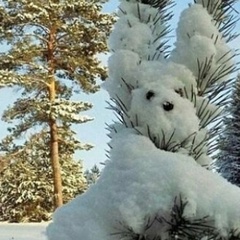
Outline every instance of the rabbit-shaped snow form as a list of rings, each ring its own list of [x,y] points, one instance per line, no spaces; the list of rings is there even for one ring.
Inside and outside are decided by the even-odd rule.
[[[210,159],[207,155],[207,149],[201,144],[206,142],[207,132],[206,127],[209,114],[218,110],[200,95],[196,95],[205,88],[207,80],[225,60],[231,56],[217,29],[212,23],[212,19],[202,7],[197,4],[185,11],[180,20],[177,35],[178,41],[174,50],[169,59],[164,59],[155,54],[160,48],[159,40],[165,27],[158,9],[134,0],[122,0],[119,13],[120,18],[110,38],[110,48],[115,51],[109,61],[109,79],[104,85],[110,95],[118,104],[115,110],[120,112],[123,122],[112,125],[109,159],[98,181],[88,191],[57,210],[47,230],[48,240],[107,240],[134,239],[128,234],[135,233],[143,240],[146,233],[152,240],[156,236],[163,240],[170,239],[167,222],[171,220],[171,212],[175,197],[181,195],[188,203],[184,213],[189,220],[199,219],[209,216],[210,223],[223,237],[229,231],[240,227],[240,207],[239,209],[240,190],[219,176],[205,169],[201,165],[207,165]],[[198,53],[200,62],[206,59],[206,51],[208,57],[215,64],[200,86],[196,81],[198,63],[194,57]],[[157,222],[146,230],[146,219],[160,217],[166,220]],[[212,26],[209,28],[205,27],[201,20]],[[200,43],[204,51],[198,48]],[[226,58],[220,58],[225,54]],[[221,78],[219,82],[225,80]],[[218,35],[219,39],[215,41]]]

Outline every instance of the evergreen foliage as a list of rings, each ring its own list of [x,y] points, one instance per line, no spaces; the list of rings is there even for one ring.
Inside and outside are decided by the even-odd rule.
[[[72,124],[81,124],[93,119],[89,117],[80,115],[81,111],[86,111],[93,106],[89,103],[71,100],[75,92],[95,93],[98,89],[96,82],[97,77],[106,79],[106,70],[97,58],[97,54],[107,52],[106,38],[111,28],[112,16],[101,12],[103,1],[99,0],[93,1],[79,1],[71,0],[65,1],[51,0],[47,1],[29,0],[2,0],[0,8],[0,43],[7,45],[7,50],[0,53],[0,87],[13,87],[19,89],[21,96],[3,112],[3,120],[15,127],[9,127],[9,133],[3,140],[0,146],[5,158],[12,159],[12,154],[22,153],[29,148],[15,141],[33,130],[37,132],[39,130],[41,136],[41,129],[49,129],[44,134],[50,141],[44,150],[51,160],[53,178],[55,203],[56,207],[62,205],[61,167],[58,161],[62,159],[59,153],[59,144],[68,142],[70,137],[73,142],[69,155],[79,148],[87,150],[92,146],[78,142],[72,131],[66,131],[66,126],[69,130]],[[30,140],[26,142],[31,145],[36,143]],[[9,145],[12,150],[8,151]]]
[[[96,182],[100,176],[100,171],[98,167],[96,166],[98,165],[94,165],[90,170],[86,170],[84,174],[87,181],[88,186],[92,186],[91,185],[96,183]]]
[[[160,217],[157,215],[154,217],[146,217],[145,230],[143,234],[134,233],[133,229],[127,226],[123,223],[119,223],[122,227],[121,229],[117,229],[112,235],[115,236],[119,236],[119,240],[127,239],[130,240],[163,240],[163,238],[157,234],[153,236],[149,235],[148,231],[153,225],[156,229],[160,228],[165,229],[166,233],[170,236],[167,240],[177,240],[175,239],[184,240],[232,240],[240,240],[240,234],[236,234],[236,230],[234,229],[227,233],[225,238],[221,237],[213,226],[211,221],[209,217],[207,216],[200,219],[189,218],[184,215],[184,211],[189,203],[183,200],[181,196],[175,198],[174,204],[171,210],[171,219],[165,219],[164,216]]]
[[[240,108],[240,77],[239,75],[234,85],[233,91],[231,97],[231,101],[226,109],[226,115],[224,119],[224,129],[220,137],[219,142],[219,151],[218,158],[216,162],[216,167],[219,173],[225,178],[232,183],[240,186],[240,160],[239,156],[240,148],[240,133],[239,131],[240,127],[239,122],[240,124],[240,114],[239,116]]]
[[[40,133],[32,135],[24,145],[25,149],[14,154],[10,154],[11,159],[4,158],[6,161],[10,162],[0,173],[0,221],[21,222],[37,222],[50,220],[55,207],[54,206],[54,195],[52,185],[53,185],[51,164],[47,147],[49,144],[49,137],[47,131],[43,131]],[[63,188],[63,202],[66,203],[77,195],[82,193],[86,190],[87,186],[86,180],[83,174],[82,166],[81,162],[76,162],[73,158],[73,154],[76,148],[73,143],[71,134],[68,139],[68,144],[60,144],[60,159]]]

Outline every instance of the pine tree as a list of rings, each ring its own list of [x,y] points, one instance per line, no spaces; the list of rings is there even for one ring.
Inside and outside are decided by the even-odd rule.
[[[98,165],[94,165],[90,170],[86,170],[84,174],[87,181],[88,186],[92,186],[90,185],[95,184],[100,176],[100,171],[98,167],[96,166]]]
[[[106,69],[101,66],[96,54],[106,52],[106,38],[111,27],[112,17],[107,14],[101,13],[102,5],[105,1],[64,1],[52,0],[48,1],[28,0],[10,1],[3,0],[0,9],[0,42],[7,45],[6,51],[0,53],[0,87],[14,87],[20,89],[21,96],[3,113],[3,120],[16,126],[9,129],[9,134],[3,141],[2,151],[4,151],[4,145],[9,144],[33,128],[48,127],[48,133],[50,141],[48,152],[53,170],[54,198],[56,207],[62,205],[61,167],[59,163],[59,141],[66,141],[65,136],[59,137],[59,130],[68,124],[69,128],[73,124],[84,123],[92,119],[88,117],[79,115],[80,112],[90,109],[92,104],[84,102],[72,101],[71,98],[75,92],[93,93],[97,91],[96,78],[106,79]],[[90,149],[90,144],[86,145],[79,143],[83,149]],[[15,150],[19,152],[23,148],[15,144]]]
[[[0,216],[1,214],[0,221],[19,222],[37,222],[50,220],[55,207],[54,206],[53,189],[52,170],[50,162],[49,153],[47,147],[50,141],[47,130],[40,133],[32,135],[24,145],[26,149],[23,151],[19,151],[18,154],[11,154],[11,161],[0,173]],[[74,160],[72,155],[73,155],[75,148],[72,143],[73,138],[69,137],[69,144],[60,144],[59,150],[60,156],[61,171],[63,186],[63,202],[66,203],[77,195],[83,193],[87,187],[87,182],[83,175],[82,164]]]
[[[232,183],[240,187],[240,164],[239,159],[240,145],[239,124],[240,118],[239,114],[240,102],[240,77],[239,75],[235,83],[231,98],[231,102],[228,105],[225,111],[224,126],[221,136],[219,140],[219,151],[218,158],[215,164],[218,171],[222,176]]]

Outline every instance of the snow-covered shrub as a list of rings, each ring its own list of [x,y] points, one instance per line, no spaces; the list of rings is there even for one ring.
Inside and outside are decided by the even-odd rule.
[[[51,161],[47,158],[37,158],[32,155],[32,159],[27,158],[25,159],[16,159],[5,168],[0,174],[0,221],[19,222],[34,222],[47,221],[51,219],[54,208],[54,202],[53,198],[54,194],[53,189]],[[76,162],[70,158],[65,157],[61,159],[63,182],[63,190],[64,202],[66,203],[77,195],[82,193],[87,189],[86,180],[84,177],[81,163]]]

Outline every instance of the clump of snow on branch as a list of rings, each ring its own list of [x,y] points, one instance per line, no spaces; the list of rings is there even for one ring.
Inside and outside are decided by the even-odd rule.
[[[211,65],[206,73],[202,82],[199,86],[203,92],[206,88],[210,87],[209,78],[213,78],[214,75],[218,75],[217,82],[225,80],[228,75],[220,74],[224,70],[226,70],[233,65],[233,61],[230,61],[234,54],[227,45],[221,34],[218,30],[212,17],[203,6],[199,4],[196,4],[183,11],[178,25],[177,34],[177,39],[176,46],[171,55],[171,60],[178,63],[182,63],[190,69],[193,73],[196,78],[199,74],[199,64],[204,64],[207,60],[211,62]]]
[[[175,236],[172,231],[172,210],[176,203],[176,198],[180,196],[185,205],[181,216],[189,222],[199,222],[201,218],[206,224],[201,226],[209,231],[201,233],[202,239],[210,239],[210,230],[215,236],[228,237],[232,231],[237,236],[240,225],[240,213],[239,206],[240,190],[206,168],[212,159],[208,155],[210,134],[208,128],[219,116],[221,108],[213,99],[217,97],[217,92],[212,95],[210,91],[213,87],[217,87],[229,77],[233,55],[215,24],[213,17],[201,4],[194,4],[182,13],[179,22],[175,48],[168,59],[164,53],[165,21],[157,8],[132,0],[128,1],[123,0],[120,5],[119,18],[110,37],[109,45],[114,53],[109,59],[109,78],[103,86],[109,93],[111,99],[110,106],[119,116],[119,123],[115,123],[110,126],[109,160],[96,184],[91,186],[87,192],[61,208],[57,210],[47,232],[49,240],[77,240],[80,236],[85,240],[153,239],[169,239]]]
[[[159,44],[158,40],[165,31],[166,27],[162,22],[161,13],[159,13],[158,9],[150,6],[146,4],[142,4],[138,2],[134,1],[122,1],[119,7],[119,13],[118,11],[119,20],[115,25],[115,29],[112,33],[109,40],[109,48],[116,50],[126,49],[139,54],[141,59],[146,59],[155,54]]]

